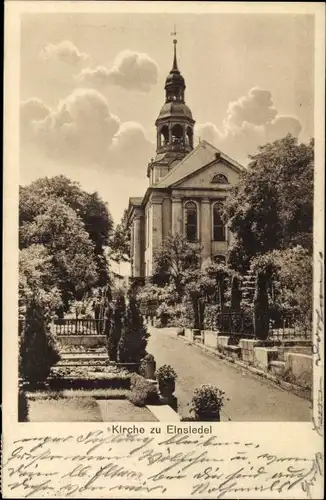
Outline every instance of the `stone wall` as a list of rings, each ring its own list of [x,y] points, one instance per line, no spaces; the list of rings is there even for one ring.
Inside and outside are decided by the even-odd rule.
[[[95,347],[102,347],[106,345],[106,335],[61,335],[57,337],[58,342],[61,347],[70,346],[80,346],[92,348]]]

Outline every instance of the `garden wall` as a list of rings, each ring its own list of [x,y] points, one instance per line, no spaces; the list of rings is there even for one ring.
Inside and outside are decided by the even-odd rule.
[[[70,346],[68,347],[75,346],[81,346],[90,348],[101,347],[106,345],[106,335],[61,335],[57,337],[57,341],[61,347]]]

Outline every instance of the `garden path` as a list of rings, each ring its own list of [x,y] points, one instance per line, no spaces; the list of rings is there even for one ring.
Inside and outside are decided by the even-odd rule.
[[[259,421],[263,422],[272,421],[309,421],[311,417],[310,402],[279,388],[267,380],[262,379],[242,368],[234,365],[227,361],[217,358],[177,337],[174,329],[160,329],[149,327],[151,335],[148,345],[148,351],[155,356],[157,367],[169,363],[179,375],[176,384],[176,393],[179,407],[178,412],[183,416],[190,416],[187,405],[191,399],[195,388],[203,384],[212,384],[225,391],[227,396],[231,400],[226,403],[220,420],[245,421]]]

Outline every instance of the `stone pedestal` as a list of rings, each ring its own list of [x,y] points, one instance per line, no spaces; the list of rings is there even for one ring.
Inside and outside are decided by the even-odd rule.
[[[301,386],[305,386],[312,387],[313,383],[313,359],[312,355],[303,354],[299,353],[285,353],[285,371],[293,376],[293,382]]]
[[[259,345],[259,341],[258,340],[250,339],[241,339],[239,343],[239,345],[241,348],[241,356],[243,361],[253,365],[254,362],[254,348]]]
[[[275,361],[278,357],[278,353],[277,349],[260,347],[255,347],[254,350],[254,363],[256,367],[262,370],[267,371],[269,370],[269,366],[271,361]]]

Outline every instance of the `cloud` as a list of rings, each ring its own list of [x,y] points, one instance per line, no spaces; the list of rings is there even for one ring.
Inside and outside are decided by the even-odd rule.
[[[63,62],[73,66],[77,66],[81,62],[90,60],[87,54],[80,52],[78,48],[70,41],[66,40],[55,44],[48,43],[40,52],[40,57],[45,60],[51,60],[55,59]]]
[[[144,53],[139,53],[132,51],[122,51],[117,56],[110,70],[104,66],[99,66],[95,68],[84,68],[76,78],[85,84],[112,85],[119,86],[127,90],[137,90],[145,92],[149,91],[153,85],[157,84],[158,74],[158,68],[156,62]]]
[[[47,160],[66,163],[81,168],[86,166],[120,172],[124,175],[133,176],[145,175],[147,164],[150,156],[153,152],[154,146],[147,138],[144,128],[140,124],[133,122],[120,123],[119,118],[110,112],[107,99],[100,93],[93,89],[77,89],[51,109],[47,108],[42,101],[35,99],[22,103],[21,108],[21,153],[34,147],[34,154],[44,156]]]
[[[280,115],[274,105],[270,91],[253,87],[246,95],[241,97],[237,100],[230,103],[227,110],[227,115],[223,123],[222,129],[220,131],[215,124],[209,122],[196,126],[196,136],[206,140],[222,150],[224,152],[241,163],[248,164],[248,155],[254,154],[259,146],[284,137],[288,132],[297,137],[301,134],[302,126],[297,117]]]

